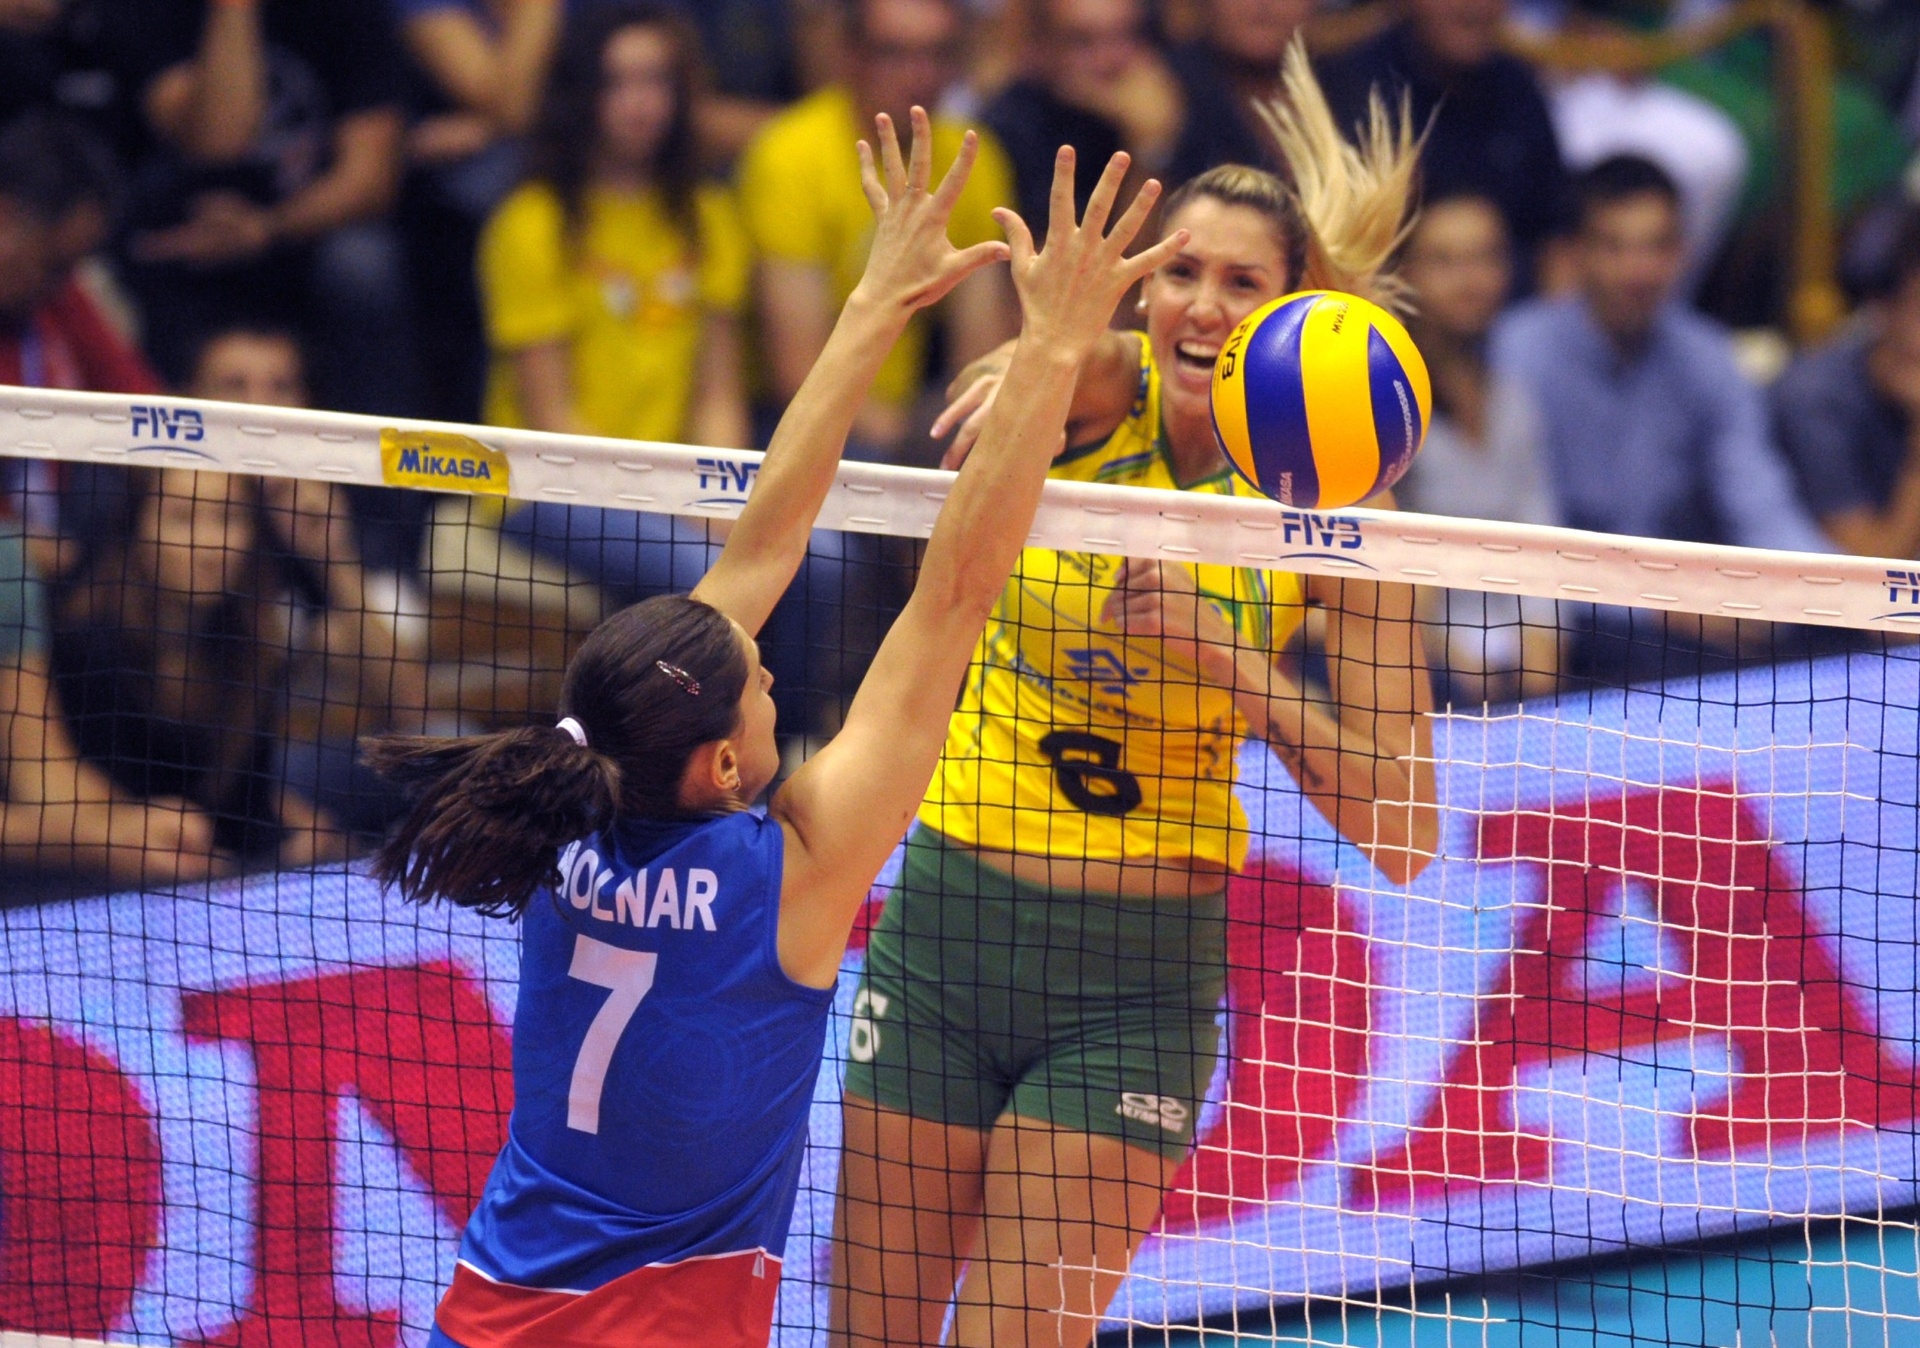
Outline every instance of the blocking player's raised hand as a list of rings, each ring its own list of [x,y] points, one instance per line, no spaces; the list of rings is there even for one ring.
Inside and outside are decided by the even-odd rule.
[[[1188,234],[1181,229],[1133,257],[1126,255],[1162,193],[1159,181],[1148,179],[1110,228],[1109,223],[1131,160],[1124,151],[1112,156],[1090,197],[1084,216],[1077,217],[1074,201],[1075,150],[1063,145],[1056,156],[1046,247],[1037,249],[1027,224],[1011,209],[994,212],[1009,237],[1013,280],[1022,305],[1021,343],[1033,342],[1077,360],[1083,358],[1111,322],[1113,312],[1127,291],[1183,247]]]
[[[829,489],[848,433],[881,367],[916,310],[940,300],[968,275],[1009,255],[1007,244],[993,242],[956,250],[947,236],[947,224],[977,155],[977,140],[969,133],[956,160],[938,186],[930,190],[933,133],[925,111],[916,107],[910,113],[913,132],[910,155],[903,158],[891,119],[877,117],[875,145],[858,145],[862,182],[876,216],[875,233],[864,274],[841,311],[826,344],[780,420],[755,487],[716,564],[695,589],[694,596],[719,608],[756,633],[806,557],[811,528]]]
[[[1009,257],[1009,245],[995,240],[956,250],[947,234],[948,221],[971,173],[978,151],[978,138],[968,130],[960,151],[937,187],[930,188],[932,168],[932,131],[926,110],[916,106],[910,110],[911,144],[907,157],[903,159],[894,123],[884,112],[876,117],[874,143],[858,142],[862,186],[875,216],[875,233],[863,275],[854,292],[854,297],[916,309],[937,303],[970,273]]]

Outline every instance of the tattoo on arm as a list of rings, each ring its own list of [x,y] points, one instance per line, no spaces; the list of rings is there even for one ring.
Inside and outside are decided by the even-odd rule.
[[[1325,789],[1325,780],[1323,774],[1311,764],[1302,748],[1286,740],[1270,724],[1268,742],[1273,751],[1304,788],[1310,791],[1320,791]]]

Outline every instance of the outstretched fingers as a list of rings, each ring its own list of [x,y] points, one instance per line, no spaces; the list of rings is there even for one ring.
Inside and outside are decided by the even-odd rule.
[[[875,117],[876,138],[879,143],[880,161],[884,174],[885,185],[890,196],[897,198],[906,190],[908,180],[906,167],[901,152],[896,130],[890,116],[884,112]]]
[[[965,134],[958,154],[933,195],[935,203],[944,210],[950,210],[957,202],[965,187],[978,154],[978,137],[974,131],[968,130]],[[930,132],[925,138],[931,144]],[[916,155],[919,147],[916,141]]]
[[[862,189],[871,208],[877,217],[888,209],[890,202],[887,192],[881,183],[872,148],[864,139],[856,143]]]
[[[1170,261],[1189,240],[1191,234],[1182,228],[1125,262],[1125,274],[1129,286],[1151,274]]]
[[[1132,243],[1146,223],[1162,193],[1162,186],[1158,179],[1149,179],[1140,189],[1107,236],[1116,252],[1123,253]]]
[[[1016,269],[1023,268],[1034,256],[1036,251],[1031,231],[1021,217],[1011,209],[1000,207],[992,211],[993,217],[1006,234],[1012,263]],[[1071,200],[1069,196],[1068,208],[1071,213]]]
[[[950,401],[935,419],[929,431],[930,438],[940,439],[960,424],[984,403],[1001,382],[1004,374],[997,372],[978,375],[964,390],[956,394],[949,389]]]
[[[963,276],[989,264],[1009,260],[1012,249],[1006,241],[990,240],[956,251],[949,260],[949,270]]]
[[[1062,145],[1057,152],[1051,188],[1048,231],[1050,237],[1068,237],[1077,227],[1074,191],[1076,153],[1072,145]]]
[[[1130,156],[1124,151],[1118,151],[1109,160],[1089,199],[1081,227],[1097,236],[1104,233],[1112,208],[1131,163]]]
[[[915,105],[909,109],[911,140],[906,176],[908,189],[919,194],[926,192],[932,177],[932,135],[929,117],[923,107]]]

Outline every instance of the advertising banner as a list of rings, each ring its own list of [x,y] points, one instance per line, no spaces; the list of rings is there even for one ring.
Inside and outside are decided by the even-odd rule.
[[[1778,668],[1438,722],[1444,854],[1409,887],[1391,886],[1311,810],[1261,748],[1248,749],[1243,788],[1258,835],[1254,865],[1232,887],[1224,1058],[1190,1159],[1112,1314],[1153,1325],[1277,1297],[1390,1292],[1420,1281],[1920,1201],[1920,903],[1920,659],[1899,653]],[[455,910],[404,907],[357,874],[281,874],[175,895],[128,895],[0,912],[0,1327],[159,1344],[420,1344],[452,1265],[458,1235],[505,1133],[517,949],[515,928]],[[777,1319],[782,1343],[822,1345],[841,1056],[858,1025],[847,978],[836,1011]]]

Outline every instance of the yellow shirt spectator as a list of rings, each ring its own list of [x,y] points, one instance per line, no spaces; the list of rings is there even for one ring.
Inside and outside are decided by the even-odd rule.
[[[502,204],[484,230],[478,257],[489,342],[495,354],[485,409],[489,423],[524,426],[508,355],[517,350],[557,342],[568,343],[575,412],[595,434],[674,442],[685,438],[701,352],[703,321],[710,313],[737,314],[745,302],[750,268],[749,247],[729,193],[703,184],[694,203],[700,245],[696,252],[657,191],[621,191],[595,186],[586,191],[579,241],[570,238],[561,201],[548,185],[533,182],[520,188]]]
[[[835,309],[851,294],[862,272],[871,241],[873,214],[861,187],[853,144],[873,132],[860,124],[852,98],[845,89],[829,85],[788,109],[763,128],[744,156],[739,172],[740,205],[755,249],[764,257],[825,268],[830,277]],[[990,211],[1014,203],[1013,173],[1005,151],[983,131],[974,170],[951,216],[948,235],[959,248],[1003,237]],[[917,315],[882,367],[871,392],[875,401],[897,406],[911,402],[918,390],[926,359],[928,318]],[[934,181],[946,172],[959,151],[966,126],[938,116],[933,119]]]

